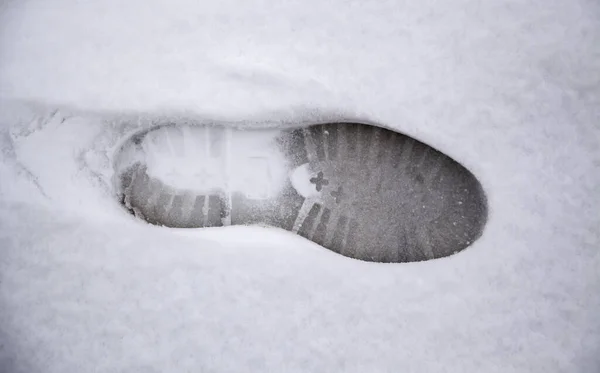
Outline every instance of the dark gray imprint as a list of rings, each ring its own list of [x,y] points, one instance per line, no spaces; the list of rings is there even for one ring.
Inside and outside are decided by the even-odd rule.
[[[123,146],[116,159],[115,185],[122,204],[136,216],[150,223],[169,227],[192,228],[247,224],[265,224],[292,231],[342,255],[363,260],[381,262],[409,262],[444,257],[464,249],[480,236],[487,217],[486,199],[480,184],[473,174],[451,158],[412,138],[375,126],[353,123],[314,124],[308,128],[280,130],[248,130],[219,127],[166,125],[135,135]]]

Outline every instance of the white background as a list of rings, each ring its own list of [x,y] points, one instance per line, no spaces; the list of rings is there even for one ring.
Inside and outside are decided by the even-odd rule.
[[[298,0],[146,1],[6,1],[0,5],[0,360],[0,372],[600,372],[600,4],[592,0],[475,1]],[[245,121],[248,126],[272,125],[281,119],[300,123],[318,118],[351,117],[378,122],[419,139],[460,161],[478,176],[489,196],[490,216],[483,237],[465,251],[448,258],[422,263],[386,265],[349,260],[286,232],[252,226],[182,232],[146,225],[122,213],[110,192],[110,165],[113,148],[138,124],[137,116],[160,116]]]

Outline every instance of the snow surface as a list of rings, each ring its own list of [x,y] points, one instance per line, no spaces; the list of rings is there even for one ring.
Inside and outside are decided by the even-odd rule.
[[[289,172],[284,156],[277,147],[276,138],[281,132],[276,129],[242,131],[204,126],[180,126],[176,127],[166,126],[149,132],[141,144],[143,148],[142,163],[147,166],[148,177],[159,179],[165,184],[178,190],[192,190],[197,194],[208,194],[212,191],[227,191],[227,193],[241,193],[248,198],[257,199],[265,199],[274,198],[284,186]],[[139,155],[135,154],[133,159],[140,159]],[[310,185],[309,176],[305,181]],[[127,159],[125,164],[132,164]]]
[[[177,0],[5,1],[0,8],[0,372],[599,372],[600,363],[600,5],[594,0],[402,1],[293,0],[282,2],[227,0],[211,2]],[[427,262],[387,265],[355,261],[335,254],[290,233],[258,227],[234,227],[199,230],[175,230],[147,225],[122,212],[112,195],[112,154],[129,134],[160,119],[232,121],[245,126],[270,126],[337,118],[364,119],[401,131],[443,151],[475,172],[489,195],[490,217],[483,236],[467,250],[451,257]]]

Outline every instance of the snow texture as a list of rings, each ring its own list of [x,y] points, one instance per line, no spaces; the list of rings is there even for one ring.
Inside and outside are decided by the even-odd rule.
[[[144,156],[134,156],[142,159],[148,170],[148,176],[163,181],[167,185],[178,190],[192,190],[198,194],[214,192],[221,190],[230,193],[241,193],[254,199],[267,199],[278,194],[284,185],[288,170],[284,156],[278,148],[275,140],[280,131],[275,129],[246,131],[240,131],[217,127],[181,126],[174,127],[166,126],[149,132],[142,144]],[[130,160],[125,164],[131,164]]]
[[[176,1],[20,1],[8,0],[0,8],[0,372],[599,372],[600,362],[600,5],[594,0],[398,1],[292,0],[278,3],[258,0]],[[390,127],[436,148],[462,163],[476,175],[489,195],[490,217],[483,236],[469,248],[451,257],[426,262],[386,265],[349,260],[285,231],[255,227],[176,230],[148,225],[123,212],[112,194],[112,155],[129,134],[165,119],[181,122],[218,121],[244,126],[269,127],[337,118],[360,119]]]

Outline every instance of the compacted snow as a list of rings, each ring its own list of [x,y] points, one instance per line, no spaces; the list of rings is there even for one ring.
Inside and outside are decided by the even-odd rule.
[[[36,1],[3,1],[0,16],[0,372],[600,372],[600,6],[592,0],[476,1],[259,1]],[[113,154],[130,133],[166,121],[182,123],[216,121],[247,126],[270,127],[344,118],[380,123],[429,144],[465,165],[480,179],[488,195],[490,214],[483,236],[466,250],[448,258],[418,263],[392,264],[367,263],[345,258],[288,232],[256,226],[182,230],[151,226],[125,213],[112,193]]]

